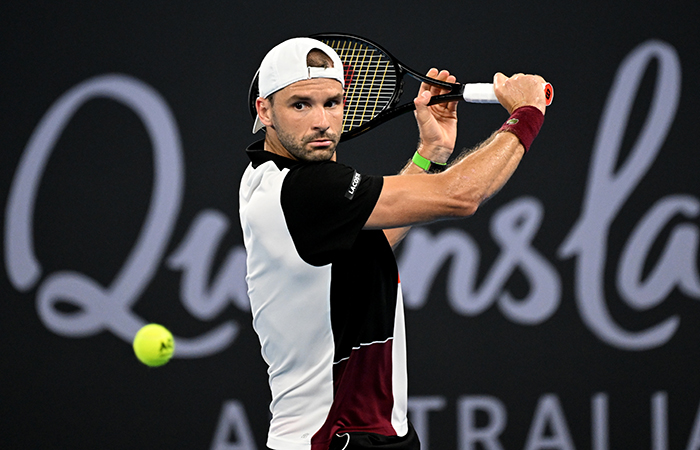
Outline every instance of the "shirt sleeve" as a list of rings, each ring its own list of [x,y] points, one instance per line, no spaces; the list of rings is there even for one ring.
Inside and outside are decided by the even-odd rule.
[[[317,266],[328,264],[351,248],[374,208],[381,192],[383,181],[383,177],[362,175],[350,167],[331,161],[302,164],[292,168],[285,178],[281,192],[281,204],[289,231],[298,253],[308,263]]]

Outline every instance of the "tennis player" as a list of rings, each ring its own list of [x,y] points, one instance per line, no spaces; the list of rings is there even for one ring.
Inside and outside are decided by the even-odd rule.
[[[497,73],[494,78],[496,96],[512,117],[479,147],[460,156],[447,168],[446,163],[454,150],[457,125],[457,103],[428,106],[429,97],[442,93],[441,89],[422,83],[415,101],[420,140],[417,151],[399,175],[382,177],[364,174],[336,161],[343,114],[344,79],[342,62],[332,48],[311,38],[293,38],[278,45],[267,54],[259,67],[259,93],[254,131],[265,128],[265,137],[246,148],[250,161],[240,183],[240,216],[247,253],[247,281],[253,321],[268,368],[272,416],[266,446],[276,450],[374,449],[419,450],[420,442],[407,417],[407,379],[404,316],[399,276],[392,248],[403,238],[411,225],[473,215],[481,203],[499,190],[515,170],[543,123],[545,108],[542,77],[519,74],[509,78]],[[430,69],[429,76],[455,83],[449,72]]]

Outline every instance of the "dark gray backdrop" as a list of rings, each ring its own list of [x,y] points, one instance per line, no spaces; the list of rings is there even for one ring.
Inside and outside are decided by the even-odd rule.
[[[376,40],[415,70],[444,66],[466,81],[488,81],[495,71],[540,73],[555,85],[555,99],[540,135],[509,184],[470,219],[416,228],[398,252],[407,305],[411,414],[427,449],[700,449],[698,362],[700,194],[697,136],[698,2],[377,2],[108,2],[8,2],[0,5],[1,102],[3,233],[0,394],[1,448],[114,448],[263,449],[269,398],[264,367],[245,303],[237,196],[238,180],[247,162],[242,149],[253,140],[246,102],[249,81],[266,51],[284,38],[327,31],[347,31]],[[411,155],[417,138],[413,119],[406,115],[340,147],[339,159],[367,173],[394,174]],[[134,358],[129,342],[139,325],[162,322],[178,336],[176,358],[163,368],[147,369]],[[497,105],[460,105],[459,146],[469,147],[486,138],[508,115]]]

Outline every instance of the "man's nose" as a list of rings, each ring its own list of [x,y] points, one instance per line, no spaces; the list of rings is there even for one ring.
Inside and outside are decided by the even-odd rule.
[[[313,128],[321,130],[326,130],[330,127],[329,114],[325,107],[316,108],[313,118]]]

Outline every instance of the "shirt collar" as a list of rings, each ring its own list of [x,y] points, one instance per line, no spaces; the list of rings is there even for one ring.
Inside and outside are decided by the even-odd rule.
[[[272,161],[277,165],[279,169],[289,168],[300,163],[299,161],[293,160],[277,154],[270,152],[264,150],[264,139],[262,139],[253,143],[247,147],[246,152],[254,168],[256,168],[264,163],[268,161]]]

